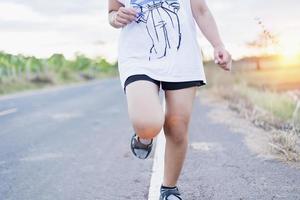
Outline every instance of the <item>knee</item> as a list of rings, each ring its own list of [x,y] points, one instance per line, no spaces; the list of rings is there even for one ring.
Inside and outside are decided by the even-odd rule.
[[[163,126],[164,122],[164,118],[162,117],[160,118],[146,118],[133,120],[133,126],[136,133],[140,138],[147,139],[151,139],[157,136],[161,130]]]
[[[164,127],[164,130],[166,138],[174,143],[178,145],[186,144],[188,141],[188,128],[189,120],[187,117],[178,115],[176,116],[166,116]]]

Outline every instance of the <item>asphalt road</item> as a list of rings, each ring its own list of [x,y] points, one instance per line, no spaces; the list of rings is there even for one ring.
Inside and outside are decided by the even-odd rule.
[[[128,118],[126,100],[119,82],[119,78],[97,81],[72,87],[0,99],[0,200],[123,200],[127,199],[138,200],[147,199],[152,171],[153,155],[147,160],[137,160],[130,154],[129,143],[133,130]],[[207,116],[210,108],[195,101],[193,114],[190,129],[190,142],[196,144],[200,142],[214,145],[213,150],[204,152],[193,148],[189,149],[183,172],[179,182],[185,200],[202,200],[260,199],[264,200],[279,199],[293,200],[300,199],[300,171],[276,161],[267,161],[259,158],[248,150],[243,141],[243,136],[231,133],[224,125],[212,123]]]

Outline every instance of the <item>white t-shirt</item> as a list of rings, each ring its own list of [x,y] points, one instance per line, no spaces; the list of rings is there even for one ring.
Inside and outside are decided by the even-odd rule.
[[[172,82],[201,80],[206,84],[206,79],[203,67],[201,52],[196,39],[196,24],[191,11],[190,0],[118,0],[127,7],[135,7],[139,12],[138,20],[133,22],[122,28],[119,39],[118,56],[118,67],[122,89],[126,79],[130,76],[136,74],[145,74],[156,80]]]

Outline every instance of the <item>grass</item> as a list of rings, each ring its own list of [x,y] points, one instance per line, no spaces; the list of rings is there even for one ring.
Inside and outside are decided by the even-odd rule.
[[[76,54],[74,59],[70,60],[66,59],[62,54],[54,54],[48,58],[39,58],[32,56],[16,55],[0,52],[0,95],[12,93],[30,89],[35,89],[57,85],[67,84],[75,82],[86,81],[94,79],[100,79],[106,77],[117,76],[118,72],[117,67],[117,63],[110,63],[103,58],[99,57],[92,59],[80,54]]]
[[[101,79],[110,77],[114,77],[118,75],[118,71],[115,67],[111,67],[111,69],[108,69],[104,72],[93,73],[76,72],[66,69],[63,70],[59,73],[53,72],[49,72],[45,74],[36,75],[27,80],[25,77],[19,78],[6,78],[2,77],[0,81],[0,95],[12,94],[13,93],[29,90],[46,88],[59,85],[64,85],[74,83],[87,81],[97,79]]]
[[[300,159],[300,152],[297,151],[297,143],[299,139],[299,137],[295,132],[291,131],[286,132],[278,131],[278,130],[273,132],[269,146],[271,147],[271,151],[275,153],[276,154],[281,154],[289,161],[299,161]]]
[[[45,87],[45,85],[43,84],[36,84],[26,81],[9,81],[11,82],[1,83],[0,86],[0,95],[8,94],[13,93],[18,91],[22,91],[32,89],[36,89]]]
[[[274,116],[286,121],[288,120],[292,120],[293,118],[293,114],[296,108],[297,103],[292,99],[288,96],[284,94],[275,92],[273,91],[268,91],[260,90],[240,84],[241,85],[236,85],[234,88],[239,94],[245,97],[251,101],[254,104],[264,109],[274,115]]]
[[[234,64],[234,70],[230,73],[222,71],[223,70],[219,69],[211,63],[207,64],[205,70],[208,81],[207,89],[214,89],[222,93],[221,96],[235,95],[242,97],[246,99],[255,105],[271,113],[271,115],[285,121],[292,120],[295,115],[295,111],[297,106],[297,101],[289,96],[286,91],[287,87],[284,91],[282,86],[286,85],[283,78],[283,74],[285,75],[286,82],[290,82],[293,80],[293,85],[297,83],[299,89],[300,83],[300,68],[297,70],[293,69],[294,73],[299,73],[299,77],[291,76],[291,75],[289,70],[284,70],[289,72],[282,73],[282,69],[276,69],[273,71],[269,69],[265,70],[258,71],[254,70],[243,70],[243,66],[240,66],[238,62]],[[277,90],[276,85],[280,86],[280,90]]]
[[[293,92],[294,86],[299,89],[300,81],[300,76],[295,75],[300,72],[300,69],[293,69],[292,72],[288,70],[276,69],[272,70],[270,69],[258,71],[254,70],[244,70],[242,63],[236,62],[235,65],[236,69],[229,73],[220,69],[212,63],[207,64],[205,70],[208,82],[208,84],[206,88],[207,92],[228,102],[229,108],[237,112],[243,117],[250,121],[256,126],[270,132],[270,137],[269,146],[272,153],[277,154],[289,161],[300,161],[300,143],[299,139],[300,135],[300,96],[297,100],[288,94]]]

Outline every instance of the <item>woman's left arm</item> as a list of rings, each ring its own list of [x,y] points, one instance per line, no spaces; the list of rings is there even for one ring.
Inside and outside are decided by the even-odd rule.
[[[232,69],[231,68],[231,56],[227,50],[226,49],[223,43],[218,30],[217,25],[214,18],[205,1],[206,0],[190,0],[193,14],[193,16],[201,31],[211,44],[214,48],[214,54],[215,62],[220,65],[223,69],[228,70]]]

